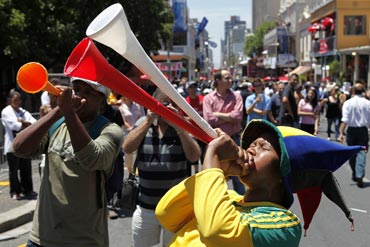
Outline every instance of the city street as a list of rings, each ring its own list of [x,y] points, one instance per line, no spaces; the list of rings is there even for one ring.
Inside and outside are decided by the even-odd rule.
[[[311,0],[249,0],[215,1],[211,0],[95,1],[88,5],[85,1],[30,1],[0,0],[0,34],[0,87],[0,110],[0,247],[26,247],[35,215],[36,222],[32,235],[38,237],[42,245],[50,244],[60,247],[67,245],[107,245],[107,219],[110,247],[132,247],[132,233],[145,245],[155,238],[147,232],[132,231],[132,214],[117,209],[118,217],[104,211],[105,196],[118,191],[122,180],[121,159],[117,159],[113,177],[105,173],[116,150],[123,147],[129,165],[128,153],[135,152],[134,173],[140,166],[140,205],[154,209],[161,197],[164,204],[164,219],[187,234],[184,238],[176,238],[178,245],[195,245],[189,226],[194,221],[178,223],[181,213],[187,217],[186,207],[165,200],[164,193],[181,180],[203,169],[202,165],[189,171],[190,161],[205,159],[204,168],[222,168],[221,179],[208,170],[186,183],[186,194],[196,195],[192,206],[203,244],[220,246],[309,247],[370,247],[370,152],[364,152],[362,147],[345,147],[338,143],[348,136],[348,143],[366,146],[370,132],[370,0],[357,1]],[[239,130],[253,119],[266,119],[273,124],[296,126],[299,118],[301,129],[318,136],[307,136],[295,130],[281,128],[271,134],[260,121],[251,124],[244,137]],[[229,188],[241,193],[246,188],[232,180],[235,174],[248,181],[243,205],[223,193]],[[32,180],[29,163],[25,164],[13,155],[30,157],[38,147],[47,154],[32,157]],[[213,139],[219,134],[217,127],[246,149],[234,156],[236,148],[228,138]],[[360,150],[358,165],[351,168],[348,161],[338,168],[345,158]],[[143,228],[156,218],[138,207]],[[210,144],[206,158],[202,152],[207,144],[197,146],[190,136]],[[47,175],[42,178],[41,163],[42,157],[47,164]],[[341,120],[349,128],[338,131],[338,124]],[[290,206],[288,213],[284,208],[267,207],[272,205]],[[327,135],[327,127],[333,123],[330,140]],[[100,115],[117,124],[111,127]],[[302,236],[299,240],[299,219],[302,227]],[[166,237],[154,247],[163,247]],[[218,230],[227,226],[227,234]],[[295,192],[293,205],[290,190]],[[16,181],[17,171],[22,178]]]
[[[307,232],[307,237],[302,236],[300,247],[346,247],[350,246],[363,247],[368,247],[370,242],[370,231],[369,227],[370,221],[370,205],[369,201],[370,195],[370,184],[366,182],[365,188],[361,189],[351,180],[351,171],[347,163],[338,170],[335,174],[342,189],[343,194],[349,208],[351,209],[353,217],[355,220],[355,229],[353,233],[351,230],[351,224],[340,209],[323,195],[321,203],[313,218],[310,227]],[[119,246],[125,247],[130,246],[131,240],[131,217],[126,217],[123,214],[121,218],[114,220],[109,220],[110,246],[114,247]],[[0,241],[0,247],[14,247],[23,246],[27,240],[30,223],[24,229],[18,228],[21,233],[23,229],[23,234],[19,236],[14,235],[14,238],[6,241]],[[326,139],[326,120],[322,117],[319,136]],[[300,217],[303,225],[303,220],[299,206],[297,197],[291,209]],[[367,158],[367,162],[369,165],[370,157],[368,153]],[[6,169],[3,164],[0,169]],[[35,167],[34,171],[36,174],[37,170]],[[34,177],[38,179],[38,174]]]

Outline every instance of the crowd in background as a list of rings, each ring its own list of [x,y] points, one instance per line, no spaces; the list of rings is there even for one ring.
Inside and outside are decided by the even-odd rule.
[[[296,127],[314,135],[318,134],[320,118],[325,117],[327,121],[327,127],[326,131],[328,140],[340,141],[340,126],[342,115],[342,107],[345,101],[351,98],[353,94],[352,85],[355,85],[349,82],[339,83],[333,81],[313,82],[303,80],[299,81],[298,75],[290,75],[288,81],[275,81],[271,79],[265,81],[260,78],[250,78],[244,77],[240,79],[232,78],[230,73],[230,80],[225,88],[226,91],[233,92],[241,96],[242,109],[238,109],[241,115],[236,124],[238,131],[230,134],[237,138],[248,122],[254,119],[265,119],[278,126],[283,125]],[[217,79],[213,78],[207,80],[203,75],[199,81],[190,81],[185,77],[172,80],[172,84],[177,90],[198,113],[208,121],[213,121],[203,114],[203,99],[209,94],[217,90]],[[137,120],[146,115],[146,109],[130,99],[112,91],[107,100],[108,104],[121,113],[122,118],[119,122],[123,122],[122,127],[126,137],[134,127]],[[45,91],[41,96],[40,118],[55,106],[55,100]],[[136,157],[136,153],[125,155],[125,167],[130,172]],[[188,162],[188,175],[201,169],[202,155],[199,162]],[[149,93],[153,94],[157,87],[149,80],[141,86]],[[370,100],[370,89],[366,89],[366,82],[356,81],[364,85],[363,97]],[[50,81],[58,86],[63,81],[55,78]],[[206,145],[201,141],[197,141],[203,153]],[[12,193],[12,197],[20,199],[20,193]],[[190,120],[183,111],[179,111],[185,119]],[[229,113],[227,109],[220,109],[220,112]]]
[[[290,74],[288,81],[265,81],[259,78],[235,80],[227,69],[220,69],[211,80],[189,81],[186,77],[172,81],[173,85],[191,106],[214,128],[220,128],[239,145],[241,132],[252,119],[264,119],[276,125],[296,127],[313,135],[318,135],[320,117],[327,118],[327,140],[344,142],[343,136],[347,126],[352,140],[347,141],[348,145],[360,145],[368,146],[368,138],[358,141],[356,137],[364,134],[355,128],[366,128],[366,136],[370,120],[365,120],[360,123],[352,123],[353,108],[348,108],[343,116],[343,108],[346,109],[346,102],[355,97],[360,97],[369,102],[370,92],[362,82],[346,83],[342,86],[336,82],[315,83],[308,81],[300,81],[298,74]],[[107,99],[107,103],[100,112],[109,115],[109,119],[122,127],[124,138],[122,149],[125,154],[124,164],[129,173],[137,173],[140,179],[139,204],[132,218],[133,246],[148,246],[158,241],[161,232],[163,241],[169,241],[168,237],[155,217],[154,210],[161,196],[173,186],[192,174],[200,171],[204,156],[206,144],[193,138],[187,133],[149,110],[145,109],[134,101],[115,92],[111,92]],[[17,169],[21,170],[21,181],[28,181],[22,175],[29,177],[30,164],[27,165],[27,173],[22,171],[23,165],[17,163],[10,152],[6,149],[10,171],[10,196],[15,199],[20,199],[22,193],[27,197],[34,197],[38,195],[33,190],[31,178],[29,185],[21,184],[14,175]],[[28,113],[20,107],[20,94],[13,91],[10,94],[9,103],[19,115],[12,120],[19,131],[34,123],[35,119],[25,119]],[[171,110],[181,115],[187,120],[191,120],[171,99],[158,89],[148,80],[145,90]],[[350,161],[353,172],[352,178],[362,188],[365,177],[366,160],[361,153],[360,159]],[[42,105],[40,109],[40,117],[46,116],[56,105],[56,98],[45,93],[42,97]],[[230,176],[234,189],[242,196],[245,192],[245,188],[238,178]],[[10,136],[5,109],[2,114],[3,125]],[[364,112],[370,115],[370,108],[364,108]],[[136,161],[137,171],[131,169]],[[58,80],[52,80],[57,86]],[[343,120],[346,125],[341,127]]]

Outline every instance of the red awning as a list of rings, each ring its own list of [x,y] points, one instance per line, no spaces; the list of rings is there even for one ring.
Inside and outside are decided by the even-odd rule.
[[[288,82],[288,78],[289,79],[287,75],[283,75],[285,76],[280,76],[278,77],[278,81],[287,82]]]

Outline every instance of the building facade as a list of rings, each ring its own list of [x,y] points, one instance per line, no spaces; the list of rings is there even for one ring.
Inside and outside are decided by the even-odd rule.
[[[330,80],[340,82],[346,81],[353,82],[359,80],[369,83],[370,79],[369,67],[370,41],[369,25],[370,15],[370,0],[358,1],[342,0],[322,1],[324,2],[315,1],[311,7],[309,31],[311,35],[311,59],[314,70],[315,80],[320,81],[325,81]],[[338,69],[334,69],[334,64],[339,64]]]
[[[276,0],[270,1],[272,0],[253,0],[252,3],[252,31],[253,31],[263,23],[264,23],[269,16],[273,16],[277,17],[280,7],[280,1]]]
[[[221,42],[221,66],[233,66],[238,62],[240,57],[243,57],[244,51],[244,46],[246,31],[247,30],[246,25],[246,21],[240,20],[240,16],[231,16],[229,20],[224,22],[224,38]]]

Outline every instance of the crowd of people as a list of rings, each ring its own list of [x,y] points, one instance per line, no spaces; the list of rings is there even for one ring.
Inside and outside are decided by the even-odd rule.
[[[43,155],[42,168],[42,181],[28,246],[109,246],[107,222],[108,211],[104,193],[100,193],[104,179],[112,172],[114,161],[120,151],[125,153],[124,165],[130,173],[136,173],[139,179],[138,204],[132,218],[132,246],[153,246],[162,240],[163,246],[222,246],[230,244],[237,246],[252,244],[256,246],[298,246],[301,235],[301,226],[298,217],[288,209],[292,203],[292,193],[285,183],[287,166],[286,152],[279,126],[286,126],[300,129],[314,136],[318,134],[321,115],[325,114],[328,125],[326,132],[328,141],[347,142],[348,146],[361,145],[367,148],[350,159],[352,178],[361,189],[364,185],[370,114],[369,92],[361,82],[356,82],[350,92],[343,92],[337,84],[331,83],[315,85],[310,82],[300,83],[298,74],[290,74],[288,82],[267,82],[259,79],[235,81],[228,69],[221,69],[213,74],[213,81],[188,81],[186,77],[174,85],[187,101],[216,131],[218,136],[207,145],[180,128],[148,109],[143,108],[132,100],[113,92],[97,82],[74,78],[69,85],[63,85],[57,80],[52,82],[61,91],[58,97],[42,94],[44,102],[40,109],[41,118],[37,120],[21,107],[20,94],[13,89],[9,95],[9,105],[2,112],[2,122],[5,128],[5,152],[9,165],[10,197],[16,199],[38,197],[32,186],[31,159]],[[155,99],[172,111],[191,121],[165,93],[157,88],[152,95]],[[95,139],[90,132],[102,115],[109,120],[101,127]],[[230,191],[226,182],[230,179],[233,185]],[[254,133],[256,124],[262,130]],[[264,224],[259,221],[260,217],[264,218]],[[134,163],[138,170],[132,170]],[[336,138],[331,139],[332,132]],[[17,176],[19,169],[21,178]]]

